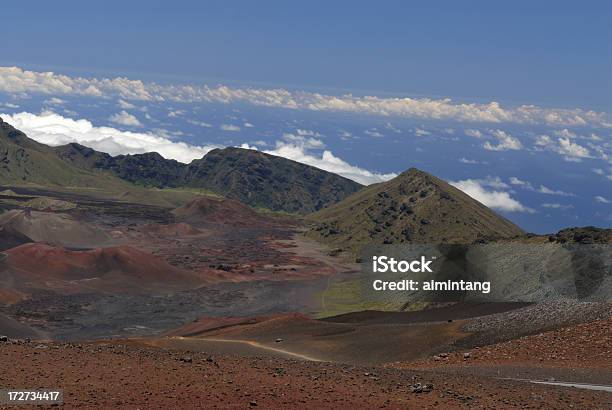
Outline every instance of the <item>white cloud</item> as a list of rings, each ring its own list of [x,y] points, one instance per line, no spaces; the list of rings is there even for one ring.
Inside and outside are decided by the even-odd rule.
[[[365,185],[385,181],[393,178],[398,175],[394,173],[384,174],[369,171],[350,164],[338,157],[328,150],[324,150],[320,155],[310,151],[322,147],[322,143],[312,139],[294,135],[288,138],[286,133],[282,141],[277,141],[275,149],[266,151],[268,153],[286,158],[338,174]]]
[[[301,91],[290,91],[282,88],[266,89],[248,87],[234,88],[221,85],[216,87],[149,83],[122,77],[112,78],[94,78],[72,77],[51,72],[39,72],[24,70],[18,67],[0,67],[0,92],[18,94],[38,93],[56,95],[79,95],[93,97],[115,97],[128,100],[157,101],[233,103],[240,102],[261,106],[319,111],[347,112],[383,116],[391,116],[432,120],[451,120],[460,122],[491,123],[545,124],[552,126],[589,126],[597,128],[612,128],[612,119],[609,113],[580,109],[545,108],[532,105],[523,105],[513,108],[504,107],[497,102],[481,103],[457,103],[448,98],[439,99],[423,98],[387,98],[372,96],[357,97],[350,94],[338,96]]]
[[[594,133],[591,133],[589,139],[593,141],[602,141],[603,139],[602,137]]]
[[[569,204],[549,203],[544,203],[540,205],[543,206],[541,207],[552,209],[572,209],[573,207],[573,205]]]
[[[591,155],[588,149],[572,141],[570,137],[561,137],[554,141],[549,135],[541,135],[536,138],[535,145],[562,155],[567,161],[580,162],[582,158],[591,158]]]
[[[543,185],[539,185],[541,186],[537,189],[537,192],[544,194],[550,195],[565,196],[570,196],[568,197],[575,196],[575,195],[571,193],[565,192],[561,190],[554,190],[547,187]]]
[[[237,132],[241,131],[241,128],[238,126],[230,124],[221,124],[220,127],[221,130],[229,132]]]
[[[509,185],[502,181],[501,177],[497,177],[487,176],[486,178],[477,180],[480,184],[486,187],[489,187],[499,189],[506,189],[510,188]]]
[[[586,144],[596,153],[596,157],[612,164],[612,144],[606,143],[600,145],[590,142]]]
[[[604,170],[600,168],[595,168],[591,170],[598,175],[604,175]]]
[[[313,137],[322,137],[323,135],[318,132],[312,130],[304,129],[296,129],[296,134],[300,136]]]
[[[195,125],[206,128],[211,128],[212,126],[212,124],[205,122],[193,120],[187,120],[187,122],[193,125]]]
[[[465,135],[470,136],[476,138],[483,138],[483,134],[480,130],[474,129],[469,129],[465,130]]]
[[[547,135],[540,135],[536,137],[535,145],[539,146],[544,147],[550,146],[552,143],[552,139]]]
[[[402,131],[394,126],[390,122],[386,122],[384,126],[387,129],[395,133],[401,133]]]
[[[417,128],[415,129],[414,130],[414,134],[417,136],[426,136],[431,135],[431,132],[428,131],[423,129]]]
[[[463,157],[459,159],[459,162],[466,164],[479,164],[479,162],[475,160],[464,158],[466,157]]]
[[[43,102],[44,105],[63,105],[67,102],[65,100],[55,97],[51,98],[44,101]]]
[[[117,103],[117,104],[121,109],[126,110],[137,108],[132,104],[122,99],[119,99]]]
[[[379,132],[376,128],[372,128],[374,129],[369,129],[363,132],[365,133],[365,134],[375,138],[380,138],[384,136],[383,134]]]
[[[345,130],[341,130],[339,133],[339,137],[343,140],[345,140],[345,141],[350,139],[354,136],[353,135],[352,133]]]
[[[510,177],[509,180],[512,185],[522,186],[527,187],[532,187],[531,183],[527,181],[522,180],[516,177]]]
[[[566,129],[558,130],[554,131],[554,134],[559,137],[571,139],[577,137],[577,134],[565,128]]]
[[[570,193],[560,190],[554,190],[547,187],[541,184],[537,189],[528,181],[522,180],[516,177],[509,177],[510,184],[515,186],[519,186],[524,189],[529,191],[536,192],[549,195],[566,196],[571,197],[576,195]]]
[[[600,196],[595,196],[595,201],[599,203],[608,204],[612,203],[612,201],[611,201],[604,197]]]
[[[12,109],[18,109],[19,107],[20,106],[12,103],[5,102],[7,103],[0,103],[0,107],[2,107]]]
[[[287,143],[294,144],[306,149],[321,149],[325,147],[325,144],[319,139],[310,137],[306,137],[301,135],[297,135],[289,133],[285,133],[282,137],[283,143]]]
[[[172,110],[168,112],[168,117],[172,118],[176,118],[182,116],[186,113],[184,110]]]
[[[561,154],[571,157],[585,158],[589,158],[590,156],[588,149],[576,143],[574,143],[568,138],[558,138],[559,145],[557,151]]]
[[[486,181],[471,179],[467,179],[450,183],[470,196],[488,207],[502,211],[511,212],[524,212],[533,213],[534,210],[523,205],[517,200],[511,197],[509,193],[504,191],[488,190]]]
[[[175,159],[181,162],[188,163],[195,159],[200,158],[210,150],[218,146],[195,146],[180,142],[173,141],[163,136],[150,133],[143,133],[123,131],[109,127],[96,127],[88,120],[66,118],[56,113],[48,112],[39,115],[24,112],[12,115],[2,114],[4,120],[22,131],[31,138],[47,145],[56,146],[75,142],[112,155],[127,154],[135,154],[149,152],[157,152],[164,157],[170,159]]]
[[[133,115],[125,111],[121,111],[121,112],[114,114],[109,117],[109,121],[122,125],[132,127],[138,127],[142,126],[141,122]]]
[[[261,147],[265,147],[269,145],[266,141],[262,140],[257,140],[250,143],[253,144],[253,145]]]
[[[246,122],[242,125],[246,128],[252,128],[255,126],[252,123]]]
[[[523,148],[522,142],[516,138],[502,130],[494,130],[492,133],[494,137],[498,139],[499,143],[495,146],[488,141],[482,147],[487,150],[496,151],[519,150]]]

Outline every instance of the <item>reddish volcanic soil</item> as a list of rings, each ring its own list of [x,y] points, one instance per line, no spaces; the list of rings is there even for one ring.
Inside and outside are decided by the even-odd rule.
[[[11,210],[0,215],[0,227],[14,234],[20,234],[36,242],[44,242],[56,245],[70,247],[83,247],[106,246],[110,244],[110,239],[106,232],[98,227],[78,219],[71,215],[62,213],[32,211],[28,210]]]
[[[39,243],[23,245],[4,252],[7,256],[3,274],[4,280],[11,276],[16,283],[21,283],[21,288],[49,288],[70,293],[85,289],[102,289],[119,293],[127,291],[137,292],[168,287],[173,289],[197,286],[206,283],[206,278],[182,270],[170,265],[162,259],[128,246],[105,248],[83,251],[72,251]]]
[[[260,226],[273,223],[273,220],[257,212],[251,208],[237,201],[225,198],[209,197],[199,197],[185,205],[174,210],[173,213],[177,218],[191,223],[218,224],[250,226],[256,225]]]
[[[506,342],[483,347],[479,349],[469,351],[469,358],[463,357],[467,351],[453,352],[444,357],[438,356],[414,363],[406,364],[412,368],[442,368],[452,366],[501,366],[505,365],[516,366],[572,368],[594,368],[612,371],[612,318],[563,328],[531,336],[524,337]],[[612,382],[612,373],[609,382]]]
[[[0,342],[0,385],[9,388],[59,388],[64,390],[64,398],[67,408],[127,408],[254,408],[389,408],[393,409],[424,408],[608,408],[612,400],[610,393],[532,384],[516,381],[446,375],[411,370],[370,368],[263,357],[246,358],[233,355],[212,356],[202,352],[152,349],[133,342],[122,342],[71,345],[48,343],[17,344]],[[417,382],[426,387],[424,392],[412,392]],[[21,365],[14,365],[17,359]]]
[[[204,231],[196,228],[184,222],[168,224],[165,225],[161,224],[153,224],[147,225],[142,228],[142,231],[151,234],[169,237],[180,237],[189,236],[200,235],[204,233]]]
[[[458,340],[466,336],[460,329],[462,322],[446,323],[421,323],[380,325],[337,323],[316,320],[299,313],[253,317],[211,318],[205,317],[163,335],[169,338],[155,339],[154,344],[161,347],[181,347],[199,350],[212,349],[223,353],[230,344],[237,353],[240,347],[244,348],[242,352],[249,355],[265,352],[279,353],[282,357],[288,355],[318,361],[329,361],[371,365],[385,363],[397,360],[411,360],[449,348]]]

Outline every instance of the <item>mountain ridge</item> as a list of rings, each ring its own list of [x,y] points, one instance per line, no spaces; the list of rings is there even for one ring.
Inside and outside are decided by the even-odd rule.
[[[314,167],[284,158],[257,151],[231,147],[211,150],[203,157],[186,164],[173,160],[164,158],[157,153],[112,156],[78,144],[73,143],[55,148],[55,152],[65,161],[87,170],[109,171],[115,176],[135,184],[158,188],[192,188],[205,189],[242,202],[251,206],[292,213],[305,214],[316,211],[341,200],[362,188],[360,184],[349,179]]]
[[[0,180],[4,184],[23,184],[53,186],[72,186],[91,187],[107,185],[112,182],[113,178],[102,175],[78,168],[62,160],[57,154],[54,149],[30,138],[24,133],[5,122],[0,117]],[[121,181],[117,179],[115,183]]]

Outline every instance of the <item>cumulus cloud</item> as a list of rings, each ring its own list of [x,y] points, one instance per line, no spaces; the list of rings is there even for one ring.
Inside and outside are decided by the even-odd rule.
[[[117,104],[120,108],[124,110],[133,109],[135,108],[135,105],[128,102],[122,99],[119,99],[117,103]]]
[[[194,120],[187,120],[188,123],[194,125],[195,125],[206,128],[211,128],[212,126],[212,124],[206,122]]]
[[[608,199],[602,196],[595,196],[595,201],[599,203],[608,204],[612,203],[612,201],[608,200]]]
[[[379,132],[376,128],[372,128],[374,129],[369,129],[363,132],[365,133],[365,134],[375,138],[380,138],[384,136],[383,134]]]
[[[572,138],[577,138],[577,134],[565,128],[566,129],[558,130],[554,131],[554,134],[559,137],[571,139]]]
[[[353,135],[351,132],[344,130],[340,130],[338,135],[339,135],[340,138],[345,141],[350,139],[354,136]]]
[[[569,136],[559,138],[555,141],[549,135],[541,135],[537,137],[536,136],[535,145],[544,149],[555,152],[565,157],[566,160],[578,162],[584,158],[591,158],[591,154],[587,147],[582,146],[575,142],[573,142]],[[602,150],[601,154],[605,154]]]
[[[558,143],[559,141],[558,152],[561,154],[566,155],[572,157],[587,158],[591,156],[587,148],[583,147],[578,144],[573,142],[568,138],[559,138]]]
[[[512,185],[523,186],[528,187],[532,187],[531,183],[530,183],[527,181],[522,180],[516,177],[510,177],[509,180]]]
[[[494,145],[487,141],[483,146],[484,149],[492,151],[498,151],[519,150],[523,148],[522,142],[516,138],[502,130],[493,130],[492,135],[498,140],[498,144]]]
[[[143,124],[133,115],[123,110],[124,111],[114,114],[109,117],[109,121],[122,125],[132,127],[139,127]]]
[[[177,160],[181,162],[188,163],[195,159],[200,158],[209,151],[218,146],[194,146],[181,142],[173,141],[164,136],[150,133],[143,133],[123,131],[109,127],[96,127],[88,120],[66,118],[56,113],[48,112],[39,115],[24,112],[12,115],[2,114],[4,120],[24,132],[31,138],[39,142],[52,146],[63,145],[74,142],[114,155],[125,154],[136,154],[148,152],[157,152],[165,158]]]
[[[550,195],[565,196],[575,196],[574,194],[562,191],[563,190],[554,190],[547,187],[541,184],[537,190],[537,192],[544,194]]]
[[[205,86],[147,83],[122,77],[112,78],[94,78],[74,77],[48,72],[39,72],[24,70],[18,67],[0,67],[0,92],[19,94],[37,93],[57,95],[78,95],[94,97],[115,97],[127,100],[193,102],[246,103],[261,106],[318,111],[328,111],[435,120],[447,120],[477,123],[499,123],[544,124],[554,126],[589,126],[597,128],[612,128],[612,119],[609,113],[580,109],[546,108],[533,105],[523,105],[511,108],[494,101],[487,103],[460,103],[447,98],[440,99],[422,98],[386,98],[374,96],[355,96],[348,94],[337,96],[301,91],[292,91],[280,88],[266,89],[248,87],[235,88],[222,85],[214,87]]]
[[[2,107],[12,109],[16,109],[20,108],[19,105],[14,104],[12,103],[7,102],[3,103],[0,103],[0,107]]]
[[[465,135],[470,136],[476,138],[483,138],[483,134],[480,130],[474,129],[469,129],[465,130]]]
[[[395,133],[399,133],[398,134],[402,132],[401,130],[397,128],[392,124],[390,122],[386,122],[384,126],[387,129]]]
[[[417,136],[426,136],[431,135],[431,132],[428,131],[423,129],[417,128],[414,130],[414,134]]]
[[[325,144],[319,139],[311,137],[306,137],[302,135],[298,135],[289,133],[284,133],[282,139],[284,142],[294,144],[306,149],[321,149],[325,147]]]
[[[550,195],[564,196],[571,197],[576,195],[561,190],[557,190],[551,189],[545,186],[540,184],[538,188],[536,188],[528,181],[522,180],[516,177],[510,177],[509,180],[511,185],[518,186],[524,189],[534,192]]]
[[[170,110],[168,114],[168,117],[171,118],[176,118],[185,115],[186,112],[183,110]]]
[[[295,133],[300,136],[311,137],[322,137],[323,135],[316,131],[305,129],[296,129]]]
[[[291,134],[285,134],[281,140],[276,142],[275,149],[264,151],[270,154],[279,156],[312,166],[341,175],[365,185],[386,181],[398,175],[394,173],[383,174],[369,171],[350,164],[335,155],[329,150],[320,151],[324,146],[323,142],[314,138]],[[249,146],[245,146],[245,148],[254,148]]]
[[[230,124],[221,124],[220,127],[221,130],[229,132],[237,132],[241,131],[241,128],[238,126]]]
[[[463,157],[459,159],[459,162],[466,164],[478,164],[480,163],[476,160],[468,159],[464,157]]]
[[[449,183],[488,207],[502,211],[509,212],[524,212],[533,213],[534,210],[525,206],[515,199],[511,197],[509,193],[504,191],[492,189],[487,189],[490,185],[488,180],[467,179]]]
[[[64,105],[66,102],[65,100],[55,97],[51,98],[44,101],[43,102],[44,105],[56,105],[56,106],[60,105]]]
[[[573,205],[569,204],[549,203],[544,203],[540,205],[543,206],[541,207],[552,209],[572,209],[573,207]]]

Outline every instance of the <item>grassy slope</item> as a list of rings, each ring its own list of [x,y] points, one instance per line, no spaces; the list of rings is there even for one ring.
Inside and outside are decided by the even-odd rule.
[[[470,243],[476,240],[493,237],[511,237],[525,233],[520,228],[446,182],[419,170],[411,169],[388,182],[369,186],[338,203],[308,216],[315,225],[308,235],[337,247],[357,252],[361,246],[372,243]]]
[[[246,149],[236,148],[214,149],[203,157],[188,164],[166,159],[155,153],[128,155],[113,157],[76,144],[69,145],[54,148],[61,158],[78,167],[88,170],[105,170],[122,179],[141,186],[164,188],[183,188],[204,189],[237,200],[254,207],[286,212],[304,214],[318,210],[325,206],[339,201],[360,189],[361,185],[344,177],[284,158]]]
[[[59,157],[54,149],[29,138],[23,133],[10,125],[0,120],[0,186],[9,187],[26,187],[30,190],[40,191],[42,196],[46,190],[84,195],[102,199],[117,200],[171,207],[179,206],[199,195],[206,194],[203,190],[185,189],[162,190],[140,187],[115,177],[108,172],[85,169],[66,162]]]

